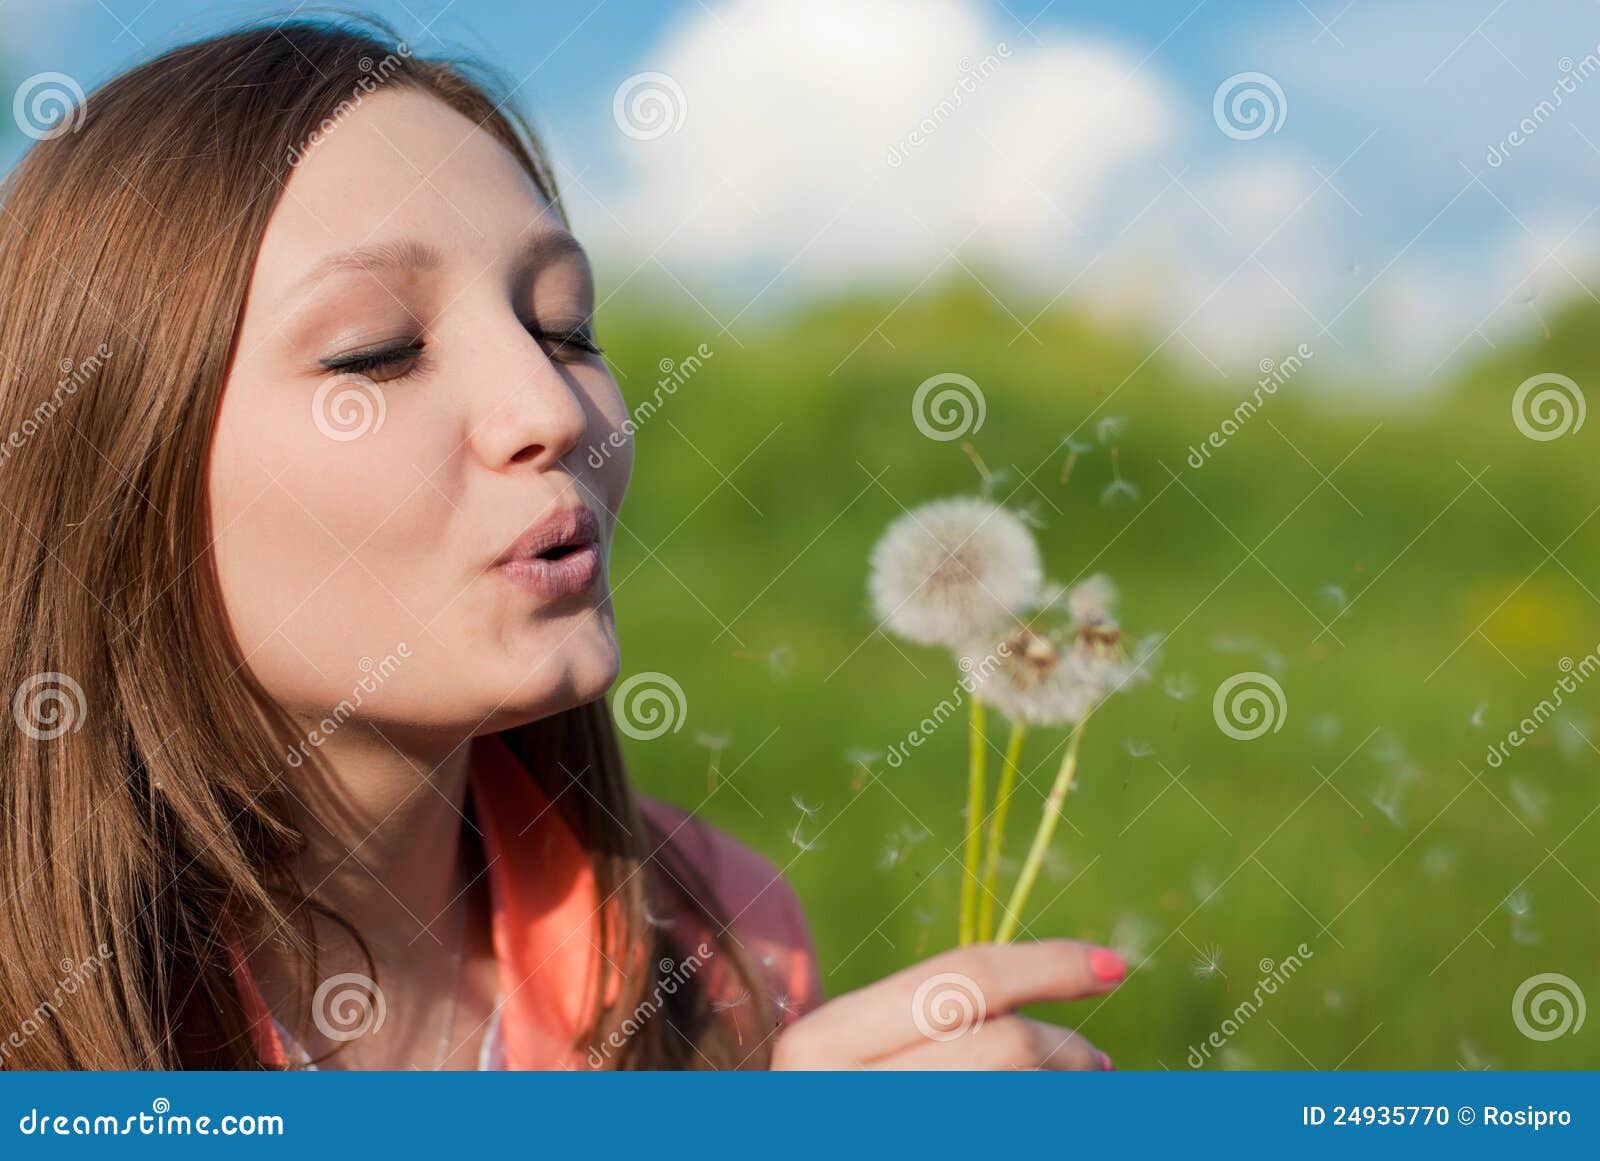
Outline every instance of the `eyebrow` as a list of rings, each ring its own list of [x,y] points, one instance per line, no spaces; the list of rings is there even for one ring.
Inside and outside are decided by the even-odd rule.
[[[296,291],[317,285],[330,276],[347,271],[374,273],[405,272],[432,269],[442,264],[444,256],[435,248],[415,239],[400,239],[360,246],[333,254],[321,260],[294,285]],[[573,235],[561,228],[538,232],[522,246],[518,264],[522,271],[531,272],[564,257],[575,257],[588,264],[587,252]]]

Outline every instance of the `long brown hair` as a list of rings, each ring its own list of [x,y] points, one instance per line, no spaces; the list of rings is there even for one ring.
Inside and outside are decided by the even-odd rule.
[[[16,720],[0,736],[0,1038],[0,1066],[18,1069],[260,1067],[229,958],[228,932],[259,940],[290,932],[309,980],[317,971],[310,916],[329,912],[297,883],[291,868],[302,843],[283,782],[294,726],[251,676],[226,618],[211,554],[205,486],[208,450],[250,275],[267,224],[299,152],[316,133],[381,84],[425,91],[471,119],[513,153],[558,213],[562,204],[539,142],[468,65],[417,59],[382,26],[297,21],[236,32],[176,49],[105,84],[74,113],[70,132],[46,133],[5,180],[0,203],[0,433],[0,684]],[[586,1036],[621,1045],[603,1056],[612,1068],[763,1064],[765,1051],[737,1044],[697,978],[662,989],[667,947],[653,915],[668,891],[698,916],[758,1004],[770,1002],[702,877],[644,821],[629,789],[609,714],[601,700],[504,734],[586,842],[603,900],[599,993]],[[654,1019],[631,1020],[649,990],[666,993]],[[314,752],[301,770],[325,775]],[[578,776],[589,793],[556,784]]]

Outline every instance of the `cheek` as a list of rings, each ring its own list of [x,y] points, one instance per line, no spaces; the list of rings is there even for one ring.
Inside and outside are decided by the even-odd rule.
[[[424,468],[440,453],[406,438],[407,426],[389,421],[383,428],[351,440],[331,439],[313,420],[311,411],[251,407],[244,391],[225,399],[214,442],[210,472],[210,504],[217,566],[228,615],[253,672],[278,702],[290,708],[325,706],[346,696],[367,659],[380,659],[404,643],[416,654],[428,623],[448,600],[442,563],[450,547],[440,542],[450,526],[450,501],[424,479]]]

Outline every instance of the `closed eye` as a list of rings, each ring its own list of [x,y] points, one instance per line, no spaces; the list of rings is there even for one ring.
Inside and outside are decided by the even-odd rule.
[[[570,361],[582,361],[586,358],[603,355],[603,349],[596,343],[591,326],[584,324],[568,328],[541,326],[536,323],[527,323],[525,328],[535,340],[550,348],[559,356],[564,356]],[[573,358],[574,352],[579,357]]]
[[[391,381],[415,372],[420,366],[425,346],[420,338],[397,343],[393,342],[354,351],[322,360],[321,365],[330,372],[342,374],[355,374],[380,382]]]

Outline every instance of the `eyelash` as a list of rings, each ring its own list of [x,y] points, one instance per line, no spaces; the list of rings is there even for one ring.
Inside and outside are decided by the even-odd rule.
[[[322,365],[331,374],[353,374],[372,377],[374,372],[400,367],[405,368],[379,381],[393,381],[416,373],[421,369],[425,350],[424,343],[420,339],[401,344],[353,352],[323,361]],[[584,359],[601,356],[605,352],[595,341],[591,331],[586,327],[564,332],[549,332],[531,325],[525,327],[529,335],[542,344],[550,344],[559,352],[570,347],[581,352]]]

